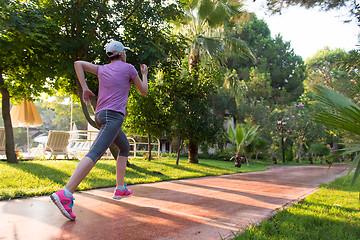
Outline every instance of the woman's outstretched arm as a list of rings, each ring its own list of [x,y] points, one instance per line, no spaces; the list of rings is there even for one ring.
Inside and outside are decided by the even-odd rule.
[[[83,90],[83,101],[87,104],[91,103],[90,102],[89,96],[91,95],[94,96],[96,95],[90,90],[89,89],[86,83],[84,71],[86,71],[94,74],[97,75],[97,65],[84,61],[75,61],[74,63],[74,67],[78,78]]]

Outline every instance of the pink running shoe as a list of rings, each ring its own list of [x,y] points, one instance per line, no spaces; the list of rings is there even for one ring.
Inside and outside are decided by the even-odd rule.
[[[122,191],[118,189],[115,190],[113,197],[113,199],[117,199],[118,200],[126,197],[130,197],[133,193],[133,191],[132,190],[128,190],[125,185],[125,189]]]
[[[50,195],[50,197],[53,202],[59,209],[64,216],[71,220],[75,220],[76,216],[72,213],[73,201],[76,199],[72,197],[69,197],[71,198],[65,196],[64,190],[60,190]]]

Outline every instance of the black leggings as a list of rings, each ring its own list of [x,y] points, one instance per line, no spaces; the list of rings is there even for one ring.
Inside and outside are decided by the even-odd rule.
[[[95,115],[95,121],[97,125],[100,129],[98,134],[95,140],[86,156],[90,158],[95,163],[97,162],[113,142],[119,150],[119,156],[123,156],[128,157],[129,152],[130,150],[130,146],[126,136],[121,129],[124,120],[124,116],[122,113],[109,110],[102,110]]]

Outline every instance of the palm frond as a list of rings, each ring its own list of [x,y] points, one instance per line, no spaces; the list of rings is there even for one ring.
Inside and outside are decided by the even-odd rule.
[[[332,127],[348,131],[358,135],[360,135],[360,127],[358,123],[351,120],[346,117],[341,116],[326,112],[320,112],[315,114],[315,122],[323,124]]]
[[[201,0],[203,1],[199,1],[198,10],[198,14],[201,20],[206,20],[210,27],[215,27],[222,23],[226,20],[227,16],[226,10],[223,5],[216,2],[217,1],[205,0]]]
[[[236,131],[236,141],[238,145],[243,145],[243,144],[245,137],[246,133],[244,128],[243,126],[239,124],[238,126],[237,124]]]
[[[216,6],[215,2],[214,2],[210,0],[201,0],[197,3],[199,3],[197,7],[198,11],[198,16],[199,14],[200,19],[207,19],[210,14],[211,14],[213,10],[214,12],[215,4]]]
[[[252,144],[255,139],[257,135],[258,126],[253,126],[241,124],[237,124],[235,131],[231,125],[230,125],[228,130],[226,134],[225,135],[231,143],[233,143],[236,148],[238,153],[246,154],[249,150],[247,147],[251,144]]]
[[[355,167],[356,165],[356,168],[352,182],[352,186],[354,185],[360,173],[360,155],[358,155],[353,161],[352,165],[352,169],[351,170],[349,169],[348,175],[350,174]]]
[[[355,168],[358,164],[360,159],[360,155],[356,156],[349,168],[348,175],[349,177],[349,175]],[[346,179],[345,180],[346,182]]]
[[[316,94],[315,96],[317,100],[321,103],[320,110],[315,116],[316,121],[325,125],[341,129],[346,131],[350,133],[360,135],[360,108],[348,98],[341,94],[335,91],[319,85],[315,85],[313,88]],[[356,168],[352,182],[352,187],[360,174],[360,155],[357,155],[353,161],[351,165],[349,170],[348,175]],[[341,155],[344,155],[360,151],[360,146],[359,142],[354,144],[349,144],[346,148],[341,151]]]
[[[352,106],[351,107],[350,109],[347,109],[349,113],[350,116],[351,114],[351,119],[356,122],[359,123],[360,123],[360,108]]]
[[[230,142],[235,145],[237,144],[236,141],[235,135],[235,131],[232,126],[233,125],[230,125],[228,131],[224,131],[225,133],[225,135]]]
[[[317,122],[322,123],[326,125],[341,129],[360,135],[360,108],[348,98],[341,94],[335,91],[319,85],[314,85],[313,88],[316,93],[315,97],[322,105],[320,111],[315,116]]]
[[[200,0],[188,0],[187,3],[188,3],[188,7],[189,9],[193,9],[198,5],[199,1]]]
[[[224,51],[224,48],[222,40],[216,38],[212,38],[202,36],[198,38],[198,40],[201,45],[203,50],[212,58],[217,56]]]
[[[246,133],[245,139],[246,145],[250,144],[255,139],[257,135],[257,131],[259,126],[254,126],[250,128]]]
[[[235,138],[235,131],[232,126],[231,124],[229,125],[228,136],[233,139]]]
[[[328,107],[335,108],[336,110],[340,110],[344,111],[345,108],[350,109],[354,108],[360,110],[359,107],[348,98],[342,94],[334,90],[325,87],[320,85],[314,85],[313,88],[314,89],[316,94],[315,97],[318,101],[326,105],[328,105]]]
[[[229,37],[223,40],[225,40],[225,45],[228,50],[227,52],[230,53],[232,57],[236,57],[244,59],[249,59],[253,61],[254,62],[256,62],[256,58],[255,56],[247,45],[244,41],[238,38]]]

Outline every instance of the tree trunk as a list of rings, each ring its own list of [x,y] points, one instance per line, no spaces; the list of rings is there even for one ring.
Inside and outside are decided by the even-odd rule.
[[[183,142],[184,141],[180,139],[179,141],[179,145],[177,153],[176,165],[179,165],[180,152],[182,147]]]
[[[200,62],[200,54],[198,50],[193,48],[192,48],[190,53],[189,60],[189,72],[197,81],[198,77],[198,65]]]
[[[217,143],[218,149],[220,152],[223,152],[224,148],[225,149],[224,145],[222,141],[218,141]]]
[[[240,152],[236,152],[234,160],[234,165],[235,167],[239,167],[239,169],[242,165],[242,154],[241,156]]]
[[[334,155],[338,154],[339,146],[337,142],[333,142],[332,154]],[[337,156],[334,161],[335,162],[339,162],[339,158]]]
[[[18,163],[18,160],[15,151],[14,139],[12,123],[11,124],[10,107],[10,96],[8,91],[4,86],[4,81],[2,75],[3,70],[1,68],[0,71],[0,91],[2,95],[2,115],[4,123],[5,135],[6,142],[5,143],[5,149],[7,161],[9,163]]]
[[[333,152],[334,155],[338,154],[338,148],[339,150],[338,143],[337,142],[333,142],[333,150],[332,148]]]
[[[302,145],[303,145],[301,142],[299,147],[298,154],[298,162],[301,163],[301,157]]]
[[[151,136],[149,132],[148,133],[148,161],[152,160],[151,159],[151,152],[152,148],[151,143]]]
[[[82,94],[83,92],[80,84],[78,80],[76,78],[76,84],[77,90],[80,100],[82,109],[85,117],[88,123],[93,127],[97,129],[99,129],[94,120],[91,118],[86,106],[86,105],[83,101]],[[91,101],[91,105],[94,110],[96,107],[96,105],[97,97],[94,97],[90,96]]]
[[[283,135],[283,127],[282,125],[281,132],[281,137],[282,151],[282,160],[285,165],[285,141]]]
[[[189,73],[193,76],[195,80],[198,80],[199,76],[198,75],[198,65],[200,62],[200,55],[199,50],[195,48],[191,48],[191,50],[189,58]],[[189,141],[188,163],[198,163],[198,146],[197,142],[190,138]]]
[[[194,141],[191,139],[189,140],[189,144],[188,161],[190,163],[196,163],[197,165],[198,161],[198,144]]]

